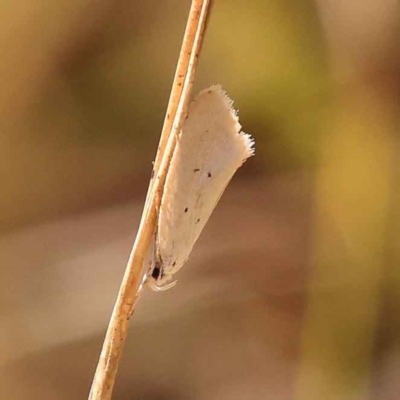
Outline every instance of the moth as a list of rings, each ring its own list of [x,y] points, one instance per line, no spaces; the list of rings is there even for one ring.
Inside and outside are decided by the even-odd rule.
[[[234,173],[250,156],[254,155],[254,140],[250,135],[242,132],[236,111],[232,108],[233,103],[218,84],[200,92],[190,105],[187,117],[183,125],[176,144],[167,174],[160,205],[155,238],[155,251],[153,268],[146,281],[153,290],[165,290],[175,285],[173,275],[180,270],[187,260],[195,244]]]

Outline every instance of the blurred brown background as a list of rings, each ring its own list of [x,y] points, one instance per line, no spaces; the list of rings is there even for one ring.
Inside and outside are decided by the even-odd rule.
[[[117,382],[114,400],[221,399],[352,399],[398,399],[400,391],[400,359],[399,182],[399,73],[400,7],[397,0],[253,0],[215,0],[194,91],[219,82],[234,100],[244,129],[256,138],[256,155],[239,171],[220,202],[185,268],[178,274],[178,286],[166,293],[145,292],[136,311]],[[106,328],[139,221],[190,4],[189,0],[142,0],[60,1],[38,0],[26,3],[2,0],[0,16],[0,269],[0,399],[86,399]]]

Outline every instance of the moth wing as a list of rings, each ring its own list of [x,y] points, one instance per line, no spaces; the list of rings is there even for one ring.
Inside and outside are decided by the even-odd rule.
[[[201,92],[190,105],[187,118],[183,125],[181,134],[177,142],[167,175],[159,212],[157,240],[157,252],[166,274],[173,274],[182,267],[227,185],[236,171],[248,157],[254,154],[253,141],[250,135],[240,132],[241,126],[235,111],[232,107],[232,103],[220,86],[214,86]]]

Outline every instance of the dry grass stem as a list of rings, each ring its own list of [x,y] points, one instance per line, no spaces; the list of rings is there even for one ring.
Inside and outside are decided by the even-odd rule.
[[[186,115],[196,67],[202,43],[211,4],[211,0],[193,0],[190,11],[183,42],[162,132],[146,201],[136,239],[128,261],[126,269],[109,324],[88,400],[111,400],[119,363],[128,331],[129,321],[137,301],[144,270],[149,265],[144,265],[145,260],[154,239],[157,219],[157,215],[167,171],[173,152],[176,143],[176,139]]]

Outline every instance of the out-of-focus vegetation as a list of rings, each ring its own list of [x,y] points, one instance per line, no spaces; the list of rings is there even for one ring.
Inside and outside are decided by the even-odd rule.
[[[31,5],[19,8],[11,2],[2,11],[3,24],[1,29],[2,51],[1,153],[2,184],[5,195],[0,197],[0,207],[3,225],[9,226],[50,217],[133,195],[138,181],[143,185],[147,178],[161,127],[190,2],[180,1],[149,1],[57,2],[53,4],[40,0]],[[194,90],[219,82],[237,102],[243,126],[256,135],[259,169],[295,168],[315,161],[317,140],[321,131],[321,114],[329,102],[325,47],[322,29],[313,4],[305,2],[290,3],[255,1],[250,5],[242,1],[218,1],[214,8]]]
[[[399,340],[400,285],[398,157],[399,145],[399,4],[395,1],[216,0],[195,83],[195,92],[219,82],[234,100],[244,129],[256,138],[256,155],[239,173],[231,192],[207,231],[193,263],[197,285],[185,275],[160,308],[160,297],[144,298],[132,340],[115,399],[145,398],[226,399],[396,399],[400,390],[397,377],[400,369]],[[35,1],[22,3],[4,0],[0,14],[0,265],[3,272],[0,341],[7,399],[85,398],[101,339],[137,223],[161,129],[190,2],[182,0]],[[96,218],[96,212],[106,207],[120,211]],[[181,295],[201,308],[187,310]],[[88,354],[87,348],[94,334],[99,344]],[[207,298],[202,282],[216,293]],[[91,360],[79,366],[82,351]],[[134,211],[125,211],[124,203],[134,204]],[[46,381],[46,373],[60,370]],[[26,360],[27,354],[39,354],[36,358]],[[230,308],[232,292],[237,302]]]

